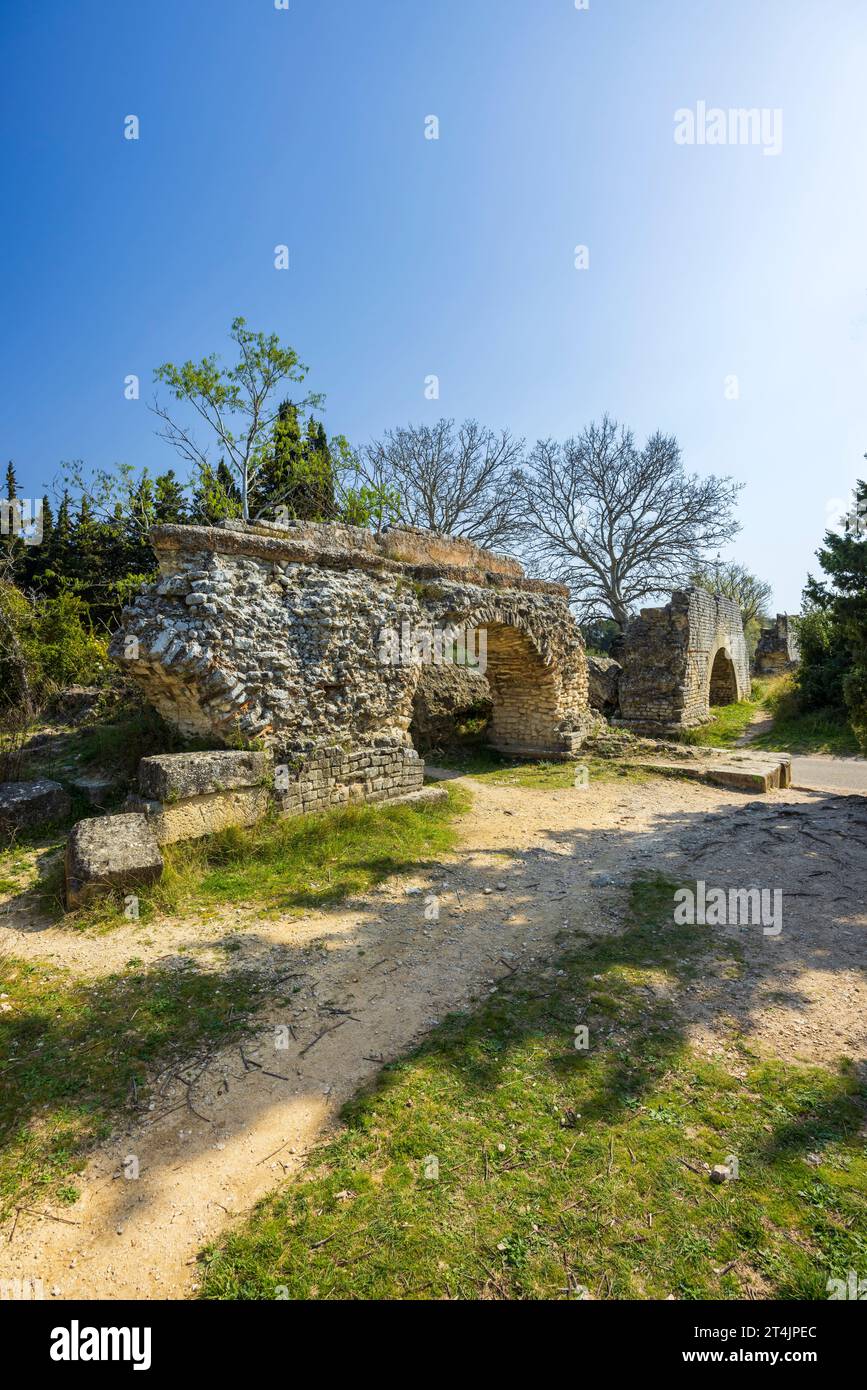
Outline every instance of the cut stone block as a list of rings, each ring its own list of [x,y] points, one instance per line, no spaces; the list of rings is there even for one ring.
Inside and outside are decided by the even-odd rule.
[[[153,756],[142,759],[139,766],[139,790],[145,799],[163,802],[172,802],[206,794],[269,784],[272,773],[272,757],[266,752],[242,752],[228,750]]]
[[[75,825],[67,843],[66,858],[66,906],[71,910],[113,890],[122,890],[146,886],[158,880],[162,873],[163,861],[154,833],[145,816],[140,813],[129,813],[84,820]]]
[[[748,760],[727,762],[669,761],[652,760],[640,761],[630,760],[626,765],[642,770],[662,775],[682,777],[743,791],[765,793],[791,784],[783,779],[792,777],[790,763],[774,759],[760,760]]]
[[[268,811],[270,796],[269,788],[264,785],[187,797],[181,801],[168,802],[140,799],[132,801],[146,816],[158,845],[199,838],[233,826],[250,826],[262,819]]]
[[[93,775],[84,775],[73,780],[72,786],[84,796],[94,806],[100,807],[105,806],[119,786],[116,778],[109,775],[91,774]]]
[[[71,812],[71,798],[59,783],[45,778],[40,778],[32,781],[0,782],[0,829],[7,833],[17,829],[45,824],[63,819]]]

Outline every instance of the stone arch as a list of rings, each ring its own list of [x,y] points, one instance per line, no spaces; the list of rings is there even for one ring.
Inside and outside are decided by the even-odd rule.
[[[587,672],[583,639],[567,608],[555,626],[543,619],[551,613],[521,598],[503,595],[495,602],[471,603],[464,609],[451,608],[443,617],[447,625],[472,631],[476,638],[466,642],[482,660],[491,702],[487,741],[493,749],[511,756],[561,758],[574,751],[587,731]]]
[[[486,670],[496,694],[491,741],[509,755],[566,758],[577,753],[594,722],[589,710],[585,648],[564,587],[526,578],[520,563],[465,541],[401,527],[378,535],[350,526],[300,522],[284,525],[229,523],[219,529],[162,525],[150,533],[161,575],[125,611],[111,651],[170,722],[224,746],[255,740],[292,773],[283,808],[315,809],[356,799],[381,800],[418,791],[423,767],[410,735],[414,695],[426,657],[416,658],[416,644],[458,624],[484,631]]]
[[[493,749],[508,754],[543,755],[558,752],[560,748],[559,711],[560,688],[553,667],[545,662],[530,635],[517,624],[492,622],[486,628],[487,665],[485,673],[489,684],[492,708],[488,732],[488,743]]]
[[[736,703],[740,697],[739,694],[737,673],[730,648],[723,644],[718,647],[708,663],[708,701],[710,706],[718,706]]]

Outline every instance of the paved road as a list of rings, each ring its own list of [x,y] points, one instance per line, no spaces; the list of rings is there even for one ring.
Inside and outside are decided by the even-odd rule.
[[[818,755],[803,757],[795,755],[792,759],[793,779],[794,786],[807,789],[826,790],[867,794],[867,758],[844,758],[827,755]]]

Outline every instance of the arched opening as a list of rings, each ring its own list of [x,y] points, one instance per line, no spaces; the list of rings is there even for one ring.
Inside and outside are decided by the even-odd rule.
[[[540,757],[557,753],[561,746],[559,687],[552,666],[545,663],[530,638],[519,629],[499,623],[487,624],[487,677],[490,689],[492,710],[487,732],[488,745],[500,752],[517,756]]]
[[[722,706],[737,702],[738,698],[737,676],[730,652],[720,647],[715,656],[710,670],[709,701],[710,706]]]
[[[543,659],[531,638],[517,626],[481,618],[464,626],[475,634],[466,644],[467,653],[473,652],[466,665],[423,665],[415,692],[410,735],[417,750],[424,754],[436,749],[486,747],[511,757],[562,757],[563,746],[560,686],[554,667]]]

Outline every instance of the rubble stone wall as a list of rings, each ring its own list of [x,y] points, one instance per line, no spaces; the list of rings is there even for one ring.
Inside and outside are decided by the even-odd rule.
[[[661,608],[645,609],[627,626],[621,659],[623,668],[620,683],[620,722],[638,731],[654,733],[694,727],[710,720],[710,705],[735,702],[750,696],[749,662],[739,607],[733,600],[696,588],[673,592],[670,603]]]
[[[757,675],[775,675],[792,670],[800,663],[800,649],[797,632],[797,618],[791,615],[777,614],[774,624],[762,630],[755,652],[754,668]]]
[[[166,719],[183,732],[229,747],[255,740],[281,760],[299,767],[304,809],[354,799],[397,794],[421,785],[422,765],[413,751],[409,731],[422,662],[404,648],[397,660],[385,656],[387,633],[431,639],[437,630],[459,628],[484,632],[487,644],[487,676],[494,705],[490,740],[506,753],[567,757],[579,747],[590,724],[584,643],[562,587],[526,579],[518,562],[460,541],[399,527],[378,536],[354,527],[309,523],[283,528],[234,524],[218,528],[162,526],[151,532],[161,576],[126,609],[110,649]]]

